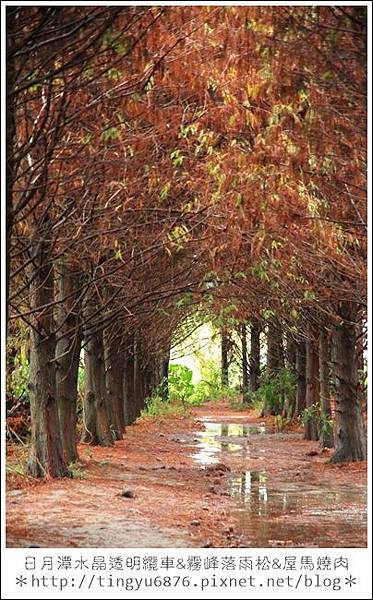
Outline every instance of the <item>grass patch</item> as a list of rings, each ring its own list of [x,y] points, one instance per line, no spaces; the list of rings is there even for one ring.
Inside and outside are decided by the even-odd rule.
[[[89,477],[88,476],[87,472],[82,469],[78,464],[74,463],[70,463],[68,467],[68,471],[70,478],[75,479],[86,479]]]
[[[145,409],[141,412],[140,419],[147,417],[154,418],[170,416],[190,416],[191,406],[187,402],[180,399],[176,399],[166,400],[159,396],[154,396],[145,399]]]

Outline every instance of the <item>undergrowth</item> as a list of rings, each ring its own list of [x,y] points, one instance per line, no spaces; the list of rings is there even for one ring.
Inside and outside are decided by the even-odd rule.
[[[156,417],[179,416],[188,416],[190,413],[191,405],[184,401],[175,399],[171,400],[172,399],[167,400],[158,395],[145,398],[145,408],[141,411],[140,419],[145,417],[158,418]]]
[[[86,472],[76,463],[70,463],[68,466],[68,471],[70,478],[75,479],[86,479],[88,476],[87,472]]]
[[[296,387],[295,375],[290,369],[283,368],[275,375],[268,377],[265,372],[261,375],[259,388],[255,392],[251,392],[248,396],[248,404],[254,408],[257,414],[261,414],[264,406],[269,408],[274,415],[281,415],[284,403],[286,397],[294,398]]]
[[[142,416],[146,415],[152,417],[178,415],[187,416],[190,412],[191,406],[199,406],[207,402],[215,400],[228,399],[236,400],[239,395],[239,391],[235,388],[221,385],[221,375],[220,370],[212,361],[206,363],[202,371],[202,378],[199,382],[194,384],[192,380],[193,374],[189,368],[183,365],[175,364],[170,366],[168,380],[168,397],[166,398],[161,389],[157,390],[155,394],[145,400],[145,408],[142,412]]]

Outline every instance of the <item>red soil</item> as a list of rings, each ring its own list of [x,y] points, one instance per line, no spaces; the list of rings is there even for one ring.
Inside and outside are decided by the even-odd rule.
[[[222,449],[218,460],[230,469],[204,468],[194,460],[198,432],[204,429],[203,419],[232,423],[266,424],[267,431],[275,432],[274,417],[258,418],[250,411],[233,411],[226,402],[213,402],[194,410],[190,417],[146,418],[127,428],[124,438],[112,448],[79,445],[80,464],[78,474],[84,478],[38,481],[12,474],[9,478],[7,498],[8,546],[23,547],[36,544],[45,547],[122,547],[233,546],[315,546],[314,540],[324,539],[321,528],[325,528],[325,546],[365,546],[364,498],[357,506],[355,495],[351,501],[346,490],[363,489],[366,484],[366,463],[328,464],[331,451],[321,451],[317,442],[304,441],[298,433],[278,433],[274,435],[256,435],[241,441],[248,450],[237,452]],[[259,514],[255,504],[240,504],[231,494],[233,477],[247,471],[265,472],[270,498],[278,498],[271,490],[289,490],[301,508],[288,513],[274,504],[254,500],[268,512]],[[325,518],[325,498],[312,500],[312,511],[307,509],[305,498],[312,486],[324,486],[327,493],[332,492],[333,523]],[[344,516],[346,512],[354,515],[358,508],[358,529],[355,520],[349,528]],[[133,498],[121,497],[122,489],[130,489],[134,494]],[[12,446],[9,453],[10,466],[17,454]]]

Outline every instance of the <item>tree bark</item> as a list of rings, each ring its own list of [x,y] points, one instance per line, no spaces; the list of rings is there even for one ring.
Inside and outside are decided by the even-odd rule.
[[[267,376],[270,377],[277,375],[279,371],[283,368],[284,364],[284,355],[283,342],[281,330],[277,324],[268,324],[267,341]]]
[[[366,332],[363,325],[360,324],[356,326],[356,358],[358,373],[360,370],[360,377],[366,372],[367,368],[366,362],[365,353],[367,349],[367,345]]]
[[[151,357],[148,361],[144,369],[144,380],[145,384],[144,397],[149,398],[157,391],[160,384],[160,365],[158,357]]]
[[[123,353],[119,351],[117,346],[114,341],[110,336],[109,332],[105,331],[104,336],[105,377],[106,390],[108,406],[110,407],[109,414],[112,418],[111,427],[115,439],[122,439],[125,428],[124,413],[123,386],[123,372],[124,360]]]
[[[162,399],[166,402],[169,398],[169,394],[168,379],[169,371],[170,353],[169,349],[168,351],[161,360],[160,369],[160,386]]]
[[[296,351],[297,345],[295,340],[294,339],[291,335],[287,335],[286,338],[286,356],[287,366],[294,374],[296,371]]]
[[[296,343],[294,339],[291,335],[286,335],[286,364],[287,368],[291,373],[292,375],[296,376]],[[288,419],[292,419],[294,415],[296,398],[295,394],[287,392],[285,395],[282,416]]]
[[[102,331],[93,333],[89,333],[85,349],[85,386],[84,411],[84,428],[82,436],[82,441],[94,445],[113,446],[113,437],[111,433],[106,394],[104,356]]]
[[[135,410],[136,418],[140,416],[141,412],[145,408],[146,385],[146,375],[141,351],[140,342],[136,338],[134,346],[134,398]]]
[[[254,392],[258,389],[259,385],[260,367],[260,329],[259,325],[256,321],[252,321],[250,328],[250,370],[249,376],[250,380],[250,392]]]
[[[248,402],[249,388],[249,382],[248,363],[247,340],[247,334],[246,325],[242,323],[241,328],[241,333],[242,355],[242,388],[243,402],[246,403]]]
[[[229,383],[229,373],[228,350],[228,336],[225,328],[223,327],[221,330],[221,382],[223,387],[228,387]]]
[[[314,332],[312,331],[306,342],[306,408],[312,411],[313,409],[317,410],[317,405],[320,400],[319,366],[318,348],[313,336]],[[310,440],[318,440],[318,427],[317,418],[314,416],[310,416],[305,423],[305,427],[304,438]]]
[[[267,379],[269,380],[280,372],[284,365],[284,358],[282,332],[279,325],[270,323],[268,326],[267,337],[267,362],[266,371]],[[274,407],[269,405],[266,399],[261,414],[263,416],[273,415],[277,412]],[[278,405],[281,406],[280,413],[282,409],[284,399],[282,396],[281,403]]]
[[[352,322],[354,315],[349,306],[343,304],[340,315],[343,320],[333,328],[333,358],[336,387],[335,432],[335,453],[330,462],[360,461],[366,460],[367,456],[366,434],[362,412],[357,393],[357,369],[356,360],[355,329]]]
[[[56,308],[56,318],[57,330],[59,338],[56,345],[56,394],[61,432],[64,459],[67,465],[78,460],[76,433],[77,419],[77,391],[78,373],[81,345],[81,335],[79,327],[79,309],[75,292],[79,283],[80,277],[63,261],[59,261],[55,268],[57,296],[59,303]]]
[[[325,327],[322,327],[320,331],[319,344],[319,367],[320,389],[320,399],[321,419],[322,421],[320,431],[320,441],[322,446],[330,448],[334,446],[333,431],[325,427],[325,421],[332,422],[332,417],[330,399],[329,372],[330,359],[329,354],[329,344],[328,335]]]
[[[135,422],[138,415],[136,414],[135,395],[134,368],[134,353],[133,340],[130,339],[124,354],[124,372],[123,385],[124,407],[124,416],[126,425],[130,425]]]
[[[16,131],[16,105],[14,97],[16,78],[16,73],[13,49],[16,43],[16,40],[14,35],[17,7],[8,6],[6,10],[6,27],[7,31],[6,40],[6,48],[7,54],[6,61],[7,65],[6,72],[6,170],[6,262],[5,266],[6,270],[6,331],[8,336],[9,314],[9,307],[10,271],[11,244],[13,224],[13,191],[15,176],[15,158],[14,158]]]
[[[28,464],[28,472],[35,477],[43,477],[48,475],[52,477],[62,477],[68,475],[68,470],[63,455],[56,397],[55,345],[55,336],[53,320],[53,308],[49,307],[41,310],[35,314],[30,334],[30,361],[29,380],[31,423],[31,449]],[[29,270],[30,278],[30,305],[31,310],[50,305],[54,300],[53,268],[49,260],[46,242],[39,241],[44,233],[38,231],[35,238],[39,238],[34,245],[33,251],[34,259]]]
[[[85,388],[83,406],[83,430],[81,440],[84,443],[89,443],[93,445],[99,445],[99,440],[97,430],[96,412],[94,386],[94,379],[92,369],[92,362],[89,357],[89,349],[87,346],[84,351],[85,382]]]
[[[297,344],[296,351],[296,376],[297,388],[296,393],[295,412],[295,416],[300,416],[306,405],[306,346],[305,342],[301,341]]]

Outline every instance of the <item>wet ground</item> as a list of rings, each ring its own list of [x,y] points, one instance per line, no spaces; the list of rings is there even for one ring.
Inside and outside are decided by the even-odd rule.
[[[328,465],[329,451],[322,452],[317,443],[303,440],[301,432],[275,432],[273,418],[259,419],[251,412],[235,412],[225,403],[210,403],[195,410],[193,416],[153,420],[146,419],[127,429],[124,440],[117,443],[113,449],[80,447],[81,463],[77,470],[78,478],[35,483],[24,478],[11,478],[8,495],[8,527],[7,544],[11,547],[39,546],[44,547],[181,547],[362,547],[366,545],[366,465],[361,463],[342,465]]]
[[[198,450],[193,457],[197,463],[207,466],[227,459],[227,453],[233,453],[236,463],[239,456],[242,465],[250,466],[250,456],[260,452],[259,458],[263,465],[260,470],[247,468],[236,470],[230,475],[228,484],[230,494],[237,504],[232,510],[239,523],[239,529],[245,539],[250,541],[249,546],[264,547],[269,545],[284,546],[300,546],[333,547],[337,538],[342,537],[346,547],[355,547],[361,545],[366,524],[366,513],[367,493],[366,484],[362,482],[337,483],[333,479],[318,481],[308,481],[304,472],[303,481],[299,481],[301,473],[297,471],[293,482],[291,472],[285,473],[279,478],[276,474],[270,475],[270,470],[266,465],[266,446],[269,439],[275,444],[280,435],[269,432],[264,424],[235,423],[207,418],[203,419],[204,431],[199,433],[197,446]],[[296,439],[300,436],[292,434]]]

